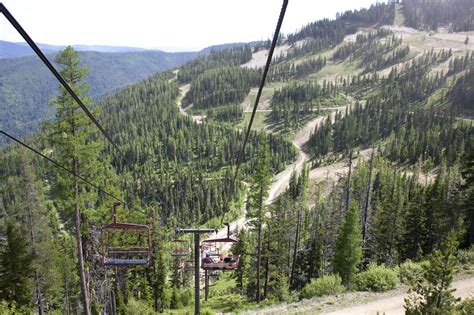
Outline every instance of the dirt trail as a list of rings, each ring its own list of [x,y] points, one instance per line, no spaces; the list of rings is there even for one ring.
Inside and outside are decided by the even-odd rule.
[[[251,68],[256,69],[264,67],[266,63],[268,56],[269,51],[268,49],[264,49],[259,51],[252,54],[252,59],[246,63],[241,65],[241,67],[247,68]],[[287,53],[291,46],[287,44],[284,45],[275,47],[275,49],[273,55],[274,58],[281,56],[286,56]]]
[[[190,84],[185,84],[187,85],[184,85],[179,88],[181,93],[177,101],[177,105],[180,113],[185,116],[190,116],[182,106],[182,101],[188,92],[190,88]],[[194,115],[190,117],[192,117],[193,121],[197,123],[197,124],[201,124],[206,117],[207,116],[201,115]],[[193,108],[191,104],[188,108]]]
[[[188,114],[182,106],[182,101],[190,89],[190,84],[185,84],[187,85],[184,85],[179,88],[181,93],[179,99],[178,97],[177,105],[179,110],[182,115],[187,116],[188,116]]]
[[[308,300],[304,300],[289,304],[284,304],[257,310],[243,312],[243,314],[314,314],[337,315],[374,315],[378,314],[395,315],[400,315],[405,314],[404,305],[404,298],[407,297],[407,287],[402,287],[383,293],[361,292],[354,292],[342,294],[335,296],[330,296]],[[474,295],[474,278],[470,278],[454,281],[453,286],[456,290],[453,294],[457,297],[466,298]]]
[[[405,43],[409,43],[411,48],[417,47],[422,51],[428,50],[432,48],[439,49],[452,49],[452,51],[461,51],[466,49],[474,50],[474,42],[470,41],[466,46],[464,43],[466,36],[472,37],[474,34],[473,30],[469,32],[449,33],[443,31],[435,33],[417,30],[409,27],[401,26],[382,26],[394,32],[396,36],[401,37]]]
[[[342,176],[345,176],[348,172],[349,168],[346,162],[338,162],[340,163],[335,163],[327,166],[323,166],[313,169],[309,172],[309,179],[313,182],[317,183],[329,179],[337,179]],[[358,155],[355,158],[352,163],[353,167],[356,167],[360,161],[369,161],[372,150],[372,147],[364,150],[359,151]]]
[[[354,314],[367,315],[383,314],[390,315],[401,315],[405,314],[404,305],[404,300],[407,296],[406,292],[392,296],[383,296],[371,302],[360,305],[356,305],[323,314],[334,315]],[[473,277],[468,279],[459,280],[454,282],[453,287],[457,290],[453,293],[456,297],[465,298],[474,295],[474,281]]]
[[[326,120],[327,116],[319,116],[309,122],[301,129],[297,132],[293,139],[293,143],[300,148],[309,140],[310,134],[314,131],[315,127],[322,123]],[[344,111],[347,107],[347,105],[343,106],[333,107],[322,107],[321,110],[328,110],[332,111],[331,114],[331,119],[335,119],[334,118],[337,112]]]
[[[310,121],[301,130],[297,132],[292,141],[298,152],[298,157],[296,161],[289,165],[281,172],[276,175],[269,189],[269,193],[265,204],[270,204],[288,187],[291,175],[294,171],[299,171],[302,169],[304,162],[309,160],[309,156],[303,151],[302,146],[309,140],[310,134],[316,126],[322,123],[327,118],[324,116],[319,116]],[[244,215],[237,220],[230,223],[231,231],[244,227],[248,222]],[[332,117],[333,119],[337,112],[345,110],[348,105],[344,106],[327,108],[325,109],[332,109]],[[225,237],[227,230],[226,228],[222,228],[217,232],[217,237]],[[222,250],[228,250],[231,244],[226,244],[222,246]],[[319,168],[312,170],[310,174],[318,170]]]
[[[287,187],[291,178],[291,174],[295,171],[301,171],[302,168],[305,161],[309,161],[309,156],[303,151],[303,147],[309,139],[310,135],[314,128],[322,123],[326,120],[327,116],[318,116],[310,121],[296,133],[292,140],[292,142],[298,151],[298,159],[283,171],[276,175],[275,179],[271,186],[270,185],[269,194],[266,203],[269,204],[273,202]],[[349,105],[344,106],[325,108],[327,110],[333,110],[331,114],[331,119],[333,119],[337,113],[346,109]],[[318,170],[315,169],[311,171]]]
[[[264,88],[263,92],[260,99],[259,104],[257,111],[258,112],[271,112],[270,106],[271,104],[271,98],[272,100],[274,90],[272,89]],[[246,97],[241,104],[241,106],[244,112],[252,112],[256,97],[258,92],[258,88],[251,88],[251,89],[249,93]]]
[[[269,49],[263,49],[253,53],[251,60],[246,63],[241,65],[241,67],[258,69],[259,68],[263,68],[265,65],[268,57]],[[306,43],[307,39],[302,40],[298,41],[291,45],[285,44],[280,46],[276,46],[273,54],[273,58],[276,58],[280,56],[286,56],[289,50],[293,47],[300,47]]]

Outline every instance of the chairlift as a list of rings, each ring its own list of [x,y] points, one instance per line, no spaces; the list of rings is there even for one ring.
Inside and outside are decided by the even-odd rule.
[[[119,202],[114,202],[112,210],[112,223],[102,227],[102,239],[104,242],[104,247],[103,264],[106,266],[140,266],[150,264],[152,248],[151,243],[151,235],[150,228],[146,225],[117,222],[117,207],[122,204]],[[125,245],[122,239],[122,244],[120,244],[120,236],[132,237],[133,240],[136,241],[134,245]],[[119,241],[117,242],[118,237]]]
[[[176,257],[185,257],[190,255],[189,241],[179,239],[175,239],[171,242],[172,244],[172,249],[171,256]]]
[[[230,230],[230,226],[228,223],[224,223],[227,227],[227,237],[223,238],[210,239],[202,241],[201,250],[201,258],[202,256],[201,268],[205,270],[234,270],[238,269],[239,257],[236,257],[230,254],[226,257],[221,257],[219,258],[211,256],[209,252],[207,254],[205,251],[209,246],[213,246],[217,249],[217,243],[237,243],[237,239],[231,238]]]
[[[220,257],[220,250],[215,242],[203,242],[201,245],[201,252],[204,253],[205,256],[210,257]]]
[[[194,266],[192,261],[188,261],[184,262],[184,265],[183,270],[186,271],[194,271]]]

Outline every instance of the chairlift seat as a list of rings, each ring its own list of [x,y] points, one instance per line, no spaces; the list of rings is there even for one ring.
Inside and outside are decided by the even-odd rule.
[[[201,268],[205,270],[237,270],[239,263],[239,257],[226,257],[222,262],[221,260],[217,261],[213,259],[212,260],[204,259],[208,257],[204,257],[204,253],[201,254],[203,258],[201,262]],[[201,249],[203,253],[207,247],[213,246],[216,248],[218,247],[214,244],[221,243],[235,243],[238,241],[231,237],[230,229],[230,225],[226,222],[227,230],[227,236],[223,238],[208,239],[203,241]],[[209,256],[217,256],[210,253],[205,253]]]
[[[109,259],[105,260],[104,265],[107,266],[134,266],[145,265],[149,264],[148,259],[118,259],[112,258],[114,259]]]
[[[202,269],[207,270],[234,270],[238,269],[239,258],[234,257],[231,261],[227,262],[223,261],[215,262],[210,263],[202,262]]]
[[[177,251],[179,250],[176,250],[171,253],[171,256],[176,257],[184,257],[189,256],[190,253],[189,250],[183,250]]]
[[[188,241],[184,240],[176,239],[172,241],[174,247],[171,253],[171,256],[176,257],[185,257],[190,255],[190,250],[188,245]]]
[[[148,255],[148,248],[140,247],[142,248],[116,248],[112,247],[108,249],[108,256],[111,257],[117,257],[126,256],[128,257]]]
[[[123,231],[127,233],[131,233],[135,232],[139,234],[141,233],[145,234],[147,242],[146,246],[111,246],[107,240],[105,242],[104,249],[103,264],[106,266],[137,266],[150,264],[151,260],[151,235],[150,228],[146,225],[117,222],[116,208],[121,204],[116,202],[113,207],[112,213],[113,217],[112,223],[102,227],[103,240],[108,238],[108,233],[112,233],[115,231]]]

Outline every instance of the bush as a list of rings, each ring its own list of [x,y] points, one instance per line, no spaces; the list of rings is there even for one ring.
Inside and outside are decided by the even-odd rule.
[[[230,294],[228,295],[219,296],[211,298],[206,302],[203,303],[203,306],[212,309],[218,310],[222,312],[227,313],[243,310],[248,307],[249,303],[245,297],[238,294]]]
[[[474,314],[474,297],[470,297],[463,300],[462,301],[459,305],[458,307],[459,311],[460,314],[465,315],[470,315]]]
[[[333,295],[341,293],[344,291],[344,286],[342,285],[342,281],[339,275],[327,275],[312,281],[306,285],[303,289],[300,294],[300,298],[311,298],[316,296],[319,297],[327,295]]]
[[[370,264],[368,270],[364,272],[357,274],[355,278],[355,284],[357,289],[361,291],[368,291],[381,292],[389,290],[394,288],[399,282],[398,276],[396,271],[392,269],[386,267],[382,265],[378,266],[375,264]]]
[[[399,278],[402,283],[408,285],[413,285],[416,281],[421,279],[422,278],[424,273],[424,269],[423,265],[427,264],[425,263],[427,262],[420,263],[414,262],[410,260],[408,260],[399,266]]]
[[[171,293],[170,304],[170,308],[173,309],[179,309],[184,307],[188,307],[193,301],[193,293],[191,289],[181,289],[173,288]]]
[[[132,298],[133,299],[129,299],[128,303],[126,306],[126,313],[129,314],[135,314],[152,315],[156,313],[151,306],[147,305],[144,301],[139,301]]]
[[[3,315],[8,315],[27,314],[31,314],[31,310],[26,306],[20,307],[18,307],[14,301],[12,301],[0,300],[0,314]]]
[[[463,265],[474,265],[474,246],[469,249],[461,250],[458,252],[458,256],[460,264]]]

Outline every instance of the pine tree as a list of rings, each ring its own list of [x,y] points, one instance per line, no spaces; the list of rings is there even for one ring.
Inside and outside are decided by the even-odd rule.
[[[18,192],[16,205],[18,209],[18,213],[22,218],[22,230],[25,235],[29,235],[29,246],[33,259],[32,266],[34,269],[34,304],[37,305],[39,315],[43,314],[46,310],[46,304],[52,304],[58,293],[60,285],[60,277],[58,273],[59,258],[57,249],[53,239],[52,223],[48,222],[48,215],[44,199],[42,183],[37,180],[31,164],[31,159],[25,150],[18,151],[18,169],[20,177],[17,189]]]
[[[54,150],[53,152],[56,160],[63,165],[68,165],[75,175],[80,175],[94,181],[98,175],[98,159],[100,148],[100,143],[93,140],[92,123],[64,87],[60,86],[59,95],[51,102],[56,108],[56,117],[53,122],[45,126],[49,134],[49,140]],[[83,305],[85,314],[90,315],[90,304],[88,282],[88,273],[84,258],[83,230],[84,226],[82,221],[87,218],[84,212],[86,201],[90,202],[91,196],[87,196],[87,191],[76,177],[72,177],[68,174],[58,173],[54,192],[61,204],[61,208],[65,209],[64,218],[75,217],[75,223],[74,227],[77,245],[78,272],[80,276]],[[69,85],[86,105],[90,105],[91,101],[85,94],[88,89],[88,85],[82,81],[88,72],[86,67],[80,65],[78,54],[72,47],[68,46],[56,56],[56,63],[62,66],[61,74]]]
[[[257,242],[256,265],[256,299],[257,303],[260,302],[261,293],[260,290],[260,284],[261,278],[260,274],[261,260],[262,226],[266,207],[265,205],[268,194],[268,188],[270,184],[270,157],[268,141],[265,135],[262,132],[260,143],[260,153],[257,160],[256,170],[252,180],[252,184],[250,190],[248,205],[249,205],[249,209],[247,216],[252,219],[252,223],[257,229]]]
[[[153,250],[152,257],[152,263],[147,274],[150,285],[152,289],[153,298],[154,302],[154,310],[158,312],[163,312],[164,308],[165,291],[167,274],[166,266],[164,258],[164,251],[162,237],[160,230],[159,222],[155,219],[153,223],[152,230],[152,246]],[[152,214],[152,218],[157,218],[157,214],[156,213]]]
[[[462,202],[462,208],[466,219],[465,220],[466,240],[466,244],[470,245],[474,245],[474,139],[471,138],[471,142],[470,145],[465,153],[464,165],[462,173],[464,179],[464,183],[462,187],[464,191],[464,196]]]
[[[242,294],[247,286],[248,280],[248,275],[251,262],[251,249],[250,244],[248,238],[248,232],[243,229],[239,233],[237,239],[238,239],[237,243],[233,244],[231,251],[234,255],[239,256],[239,264],[238,269],[234,272],[234,276],[236,280],[236,285]]]
[[[409,297],[405,299],[405,304],[406,314],[410,315],[427,314],[440,315],[452,313],[459,299],[454,298],[453,293],[456,289],[451,289],[451,285],[456,269],[457,261],[457,251],[458,243],[455,232],[451,232],[447,239],[441,245],[442,249],[435,250],[429,260],[429,265],[425,267],[423,279],[417,283],[411,288]]]
[[[30,249],[28,245],[26,236],[21,231],[13,222],[7,222],[6,236],[7,244],[4,252],[0,253],[0,300],[14,301],[19,307],[31,305],[32,280],[34,272],[32,264],[33,258]]]
[[[361,235],[360,218],[358,206],[355,202],[352,202],[348,212],[340,229],[336,244],[336,249],[333,269],[334,273],[339,274],[344,284],[347,284],[351,282],[356,272],[362,256]]]

